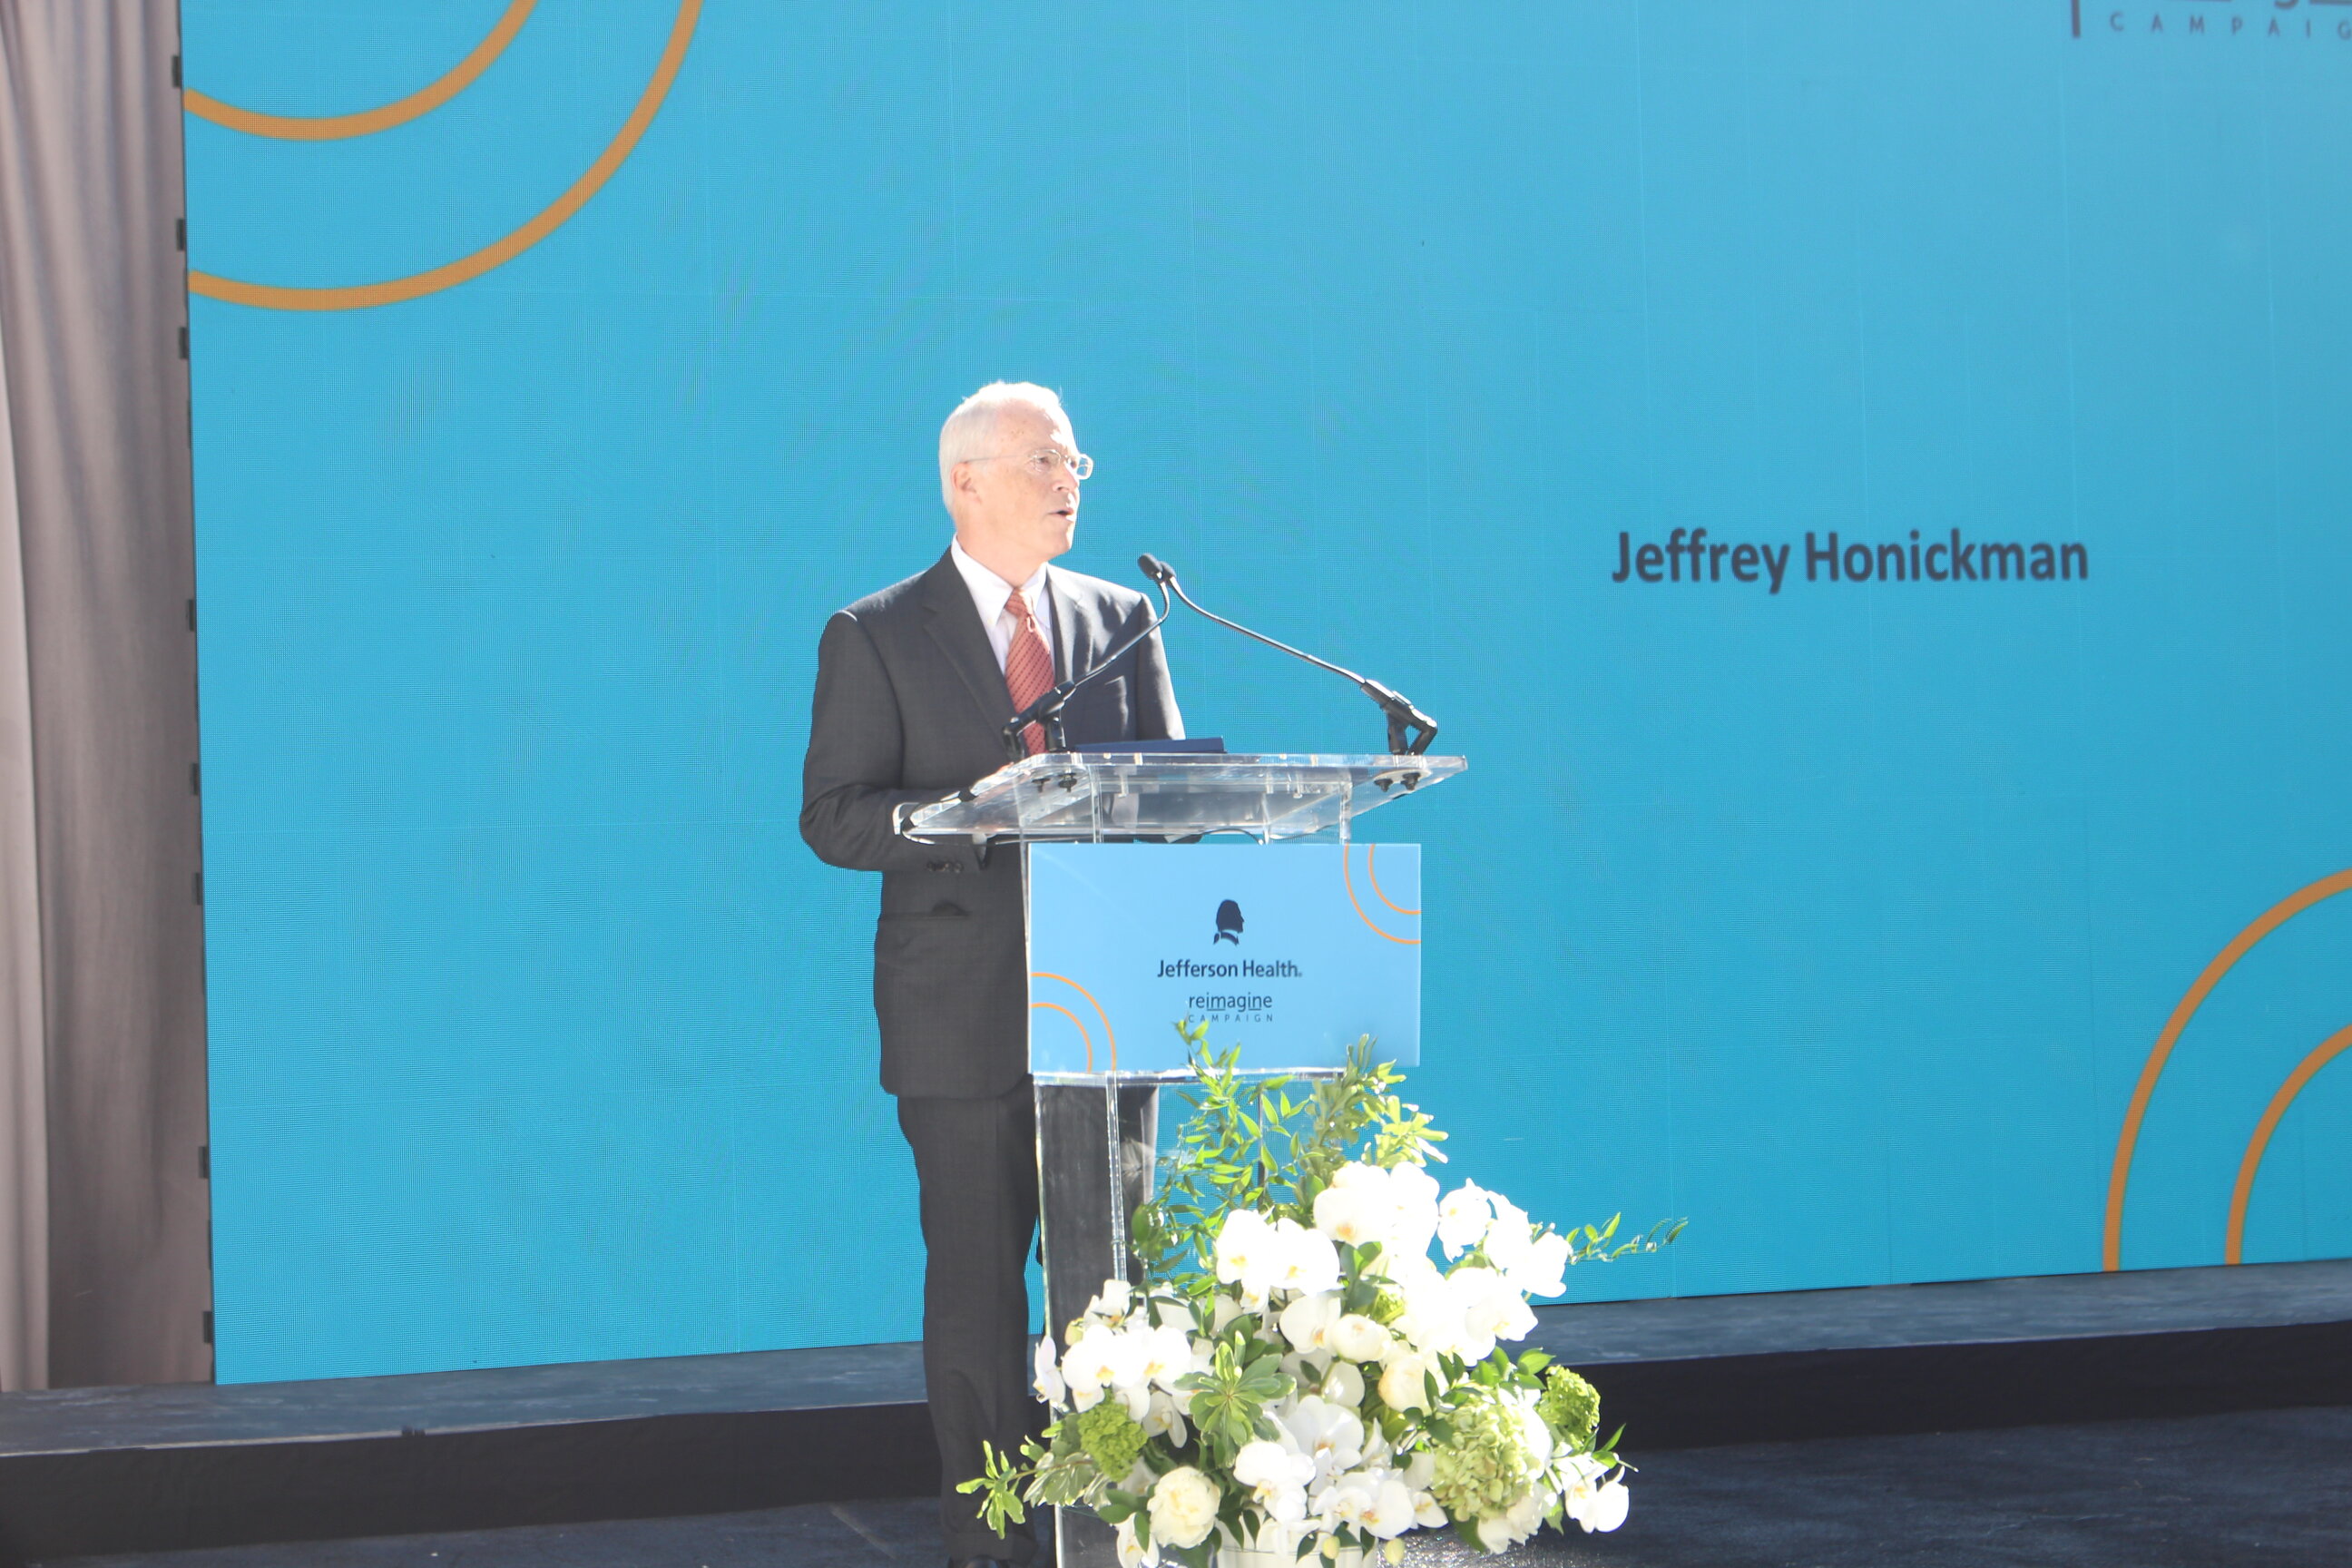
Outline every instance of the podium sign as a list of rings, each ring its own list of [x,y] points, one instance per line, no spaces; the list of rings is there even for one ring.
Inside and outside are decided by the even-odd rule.
[[[1187,1019],[1208,1022],[1213,1049],[1241,1045],[1244,1068],[1306,1070],[1343,1066],[1348,1047],[1367,1033],[1378,1039],[1380,1059],[1417,1066],[1420,1016],[1421,847],[1403,844],[1193,845],[1041,843],[1029,845],[1030,1068],[1041,1083],[1188,1078],[1187,1047],[1173,1025]]]

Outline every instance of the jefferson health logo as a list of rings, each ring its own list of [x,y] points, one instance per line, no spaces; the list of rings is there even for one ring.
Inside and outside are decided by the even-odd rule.
[[[2352,0],[2068,0],[2072,36],[2076,38],[2120,36],[2204,40],[2225,39],[2334,43],[2352,47]]]
[[[1215,928],[1211,945],[1218,942],[1230,942],[1238,947],[1244,924],[1241,910],[1236,900],[1227,899],[1221,902],[1215,914]]]
[[[1237,956],[1226,959],[1163,958],[1159,961],[1156,979],[1261,983],[1301,978],[1304,968],[1294,960],[1244,958]],[[1276,996],[1270,992],[1252,989],[1204,990],[1186,997],[1187,1015],[1205,1022],[1273,1023]],[[1230,942],[1238,949],[1246,925],[1238,900],[1227,898],[1217,905],[1209,946]]]

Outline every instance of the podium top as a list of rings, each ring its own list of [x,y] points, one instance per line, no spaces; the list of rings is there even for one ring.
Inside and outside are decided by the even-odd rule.
[[[1328,754],[1118,753],[1043,752],[1001,769],[954,796],[910,812],[904,830],[908,837],[1075,841],[1145,837],[1191,837],[1211,832],[1238,831],[1264,840],[1297,837],[1336,826],[1465,770],[1462,756]]]

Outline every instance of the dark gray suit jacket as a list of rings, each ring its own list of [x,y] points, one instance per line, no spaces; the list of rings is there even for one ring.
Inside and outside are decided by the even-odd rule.
[[[893,833],[893,807],[939,799],[1005,764],[1001,730],[1015,710],[971,595],[952,559],[945,554],[932,568],[835,613],[823,631],[800,821],[803,839],[829,865],[883,873],[873,976],[884,1088],[894,1095],[971,1099],[1008,1093],[1027,1074],[1027,996],[1021,860],[1009,847],[982,859],[970,844],[921,845]],[[1160,637],[1156,634],[1076,694],[1064,714],[1072,743],[1183,736]],[[1055,567],[1048,572],[1057,679],[1081,677],[1150,617],[1142,594]]]

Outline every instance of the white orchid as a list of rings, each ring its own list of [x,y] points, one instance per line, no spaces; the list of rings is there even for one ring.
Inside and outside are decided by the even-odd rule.
[[[1058,1369],[1056,1349],[1051,1334],[1040,1337],[1035,1345],[1033,1385],[1039,1398],[1052,1407],[1060,1408],[1066,1401],[1068,1391]]]
[[[1384,1241],[1392,1228],[1393,1208],[1386,1192],[1360,1182],[1345,1184],[1338,1182],[1317,1195],[1312,1207],[1316,1228],[1335,1242],[1359,1247]],[[1339,1177],[1364,1167],[1351,1165],[1342,1169]]]
[[[1155,1389],[1150,1393],[1146,1410],[1138,1421],[1147,1437],[1166,1439],[1171,1447],[1181,1448],[1188,1442],[1190,1434],[1178,1397],[1167,1392]]]
[[[1207,1367],[1209,1355],[1196,1348],[1183,1323],[1171,1322],[1151,1327],[1132,1329],[1128,1331],[1135,1342],[1135,1373],[1139,1380],[1171,1395],[1179,1394],[1178,1380]]]
[[[1100,1402],[1108,1391],[1119,1391],[1132,1415],[1140,1416],[1149,1401],[1143,1394],[1147,1380],[1142,1377],[1142,1344],[1138,1336],[1096,1322],[1087,1325],[1062,1359],[1061,1371],[1075,1408],[1084,1412]]]
[[[1284,1309],[1277,1320],[1282,1332],[1294,1350],[1301,1353],[1330,1349],[1328,1334],[1341,1316],[1341,1298],[1336,1290],[1325,1290],[1299,1296]]]
[[[1285,1216],[1275,1221],[1273,1228],[1277,1249],[1269,1283],[1276,1289],[1308,1293],[1327,1291],[1334,1289],[1339,1279],[1339,1261],[1331,1239]]]
[[[1287,1444],[1260,1438],[1244,1445],[1236,1453],[1233,1469],[1235,1480],[1250,1489],[1251,1498],[1269,1521],[1294,1525],[1306,1518],[1307,1487],[1315,1478],[1315,1461]]]
[[[1621,1479],[1612,1479],[1597,1486],[1580,1478],[1570,1486],[1565,1496],[1565,1512],[1586,1532],[1614,1531],[1624,1522],[1630,1509],[1630,1493]]]
[[[1217,1226],[1210,1259],[1216,1282],[1191,1295],[1108,1280],[1073,1325],[1066,1350],[1048,1337],[1035,1346],[1034,1388],[1069,1425],[1049,1434],[1057,1456],[1072,1451],[1076,1413],[1110,1402],[1138,1423],[1143,1446],[1125,1475],[1093,1479],[1082,1502],[1100,1503],[1114,1490],[1143,1499],[1146,1507],[1115,1530],[1121,1568],[1159,1568],[1205,1545],[1247,1545],[1283,1560],[1355,1552],[1401,1563],[1404,1532],[1447,1524],[1452,1499],[1462,1540],[1496,1552],[1529,1537],[1555,1505],[1586,1531],[1615,1530],[1628,1515],[1625,1472],[1586,1453],[1582,1431],[1555,1435],[1544,1418],[1540,1378],[1510,1368],[1502,1381],[1475,1381],[1465,1372],[1536,1326],[1528,1297],[1562,1295],[1571,1238],[1540,1230],[1509,1200],[1468,1183],[1447,1195],[1424,1168],[1341,1165],[1310,1206],[1313,1221],[1234,1209]],[[1193,1428],[1188,1377],[1215,1369],[1232,1344],[1247,1365],[1272,1355],[1290,1390],[1261,1404],[1274,1436],[1252,1436],[1224,1463]],[[1097,1417],[1087,1442],[1113,1431]]]
[[[1492,1269],[1473,1266],[1457,1268],[1446,1280],[1461,1315],[1461,1338],[1457,1352],[1467,1362],[1482,1361],[1492,1352],[1496,1340],[1517,1342],[1535,1328],[1538,1322],[1524,1298],[1507,1277]]]
[[[1393,1471],[1365,1472],[1360,1480],[1352,1480],[1350,1501],[1355,1514],[1350,1522],[1372,1535],[1384,1540],[1393,1539],[1416,1526],[1416,1510],[1412,1492]]]
[[[1172,1469],[1161,1476],[1152,1489],[1148,1504],[1153,1542],[1173,1547],[1185,1548],[1200,1544],[1214,1526],[1223,1494],[1213,1480],[1197,1468],[1187,1466]]]
[[[1310,1459],[1316,1481],[1324,1481],[1356,1467],[1362,1460],[1365,1434],[1364,1424],[1355,1410],[1310,1394],[1275,1417],[1298,1450]]]
[[[1115,1543],[1120,1568],[1158,1568],[1160,1559],[1157,1545],[1147,1548],[1139,1543],[1133,1518],[1119,1521],[1115,1530]]]
[[[1574,1258],[1570,1238],[1557,1233],[1548,1233],[1534,1239],[1522,1258],[1505,1268],[1512,1287],[1528,1295],[1553,1297],[1564,1293],[1564,1272]]]
[[[1474,1528],[1480,1543],[1487,1552],[1498,1553],[1532,1536],[1541,1526],[1547,1505],[1542,1496],[1531,1489],[1516,1501],[1505,1513],[1483,1516],[1476,1521]]]
[[[1492,1195],[1471,1183],[1467,1183],[1444,1197],[1439,1206],[1436,1237],[1448,1258],[1454,1258],[1482,1241],[1493,1218]]]
[[[1237,1210],[1225,1216],[1217,1237],[1215,1262],[1219,1283],[1243,1285],[1246,1291],[1252,1279],[1263,1281],[1270,1278],[1274,1257],[1280,1247],[1273,1227],[1264,1215],[1250,1210]]]
[[[1112,1327],[1121,1326],[1129,1313],[1133,1301],[1132,1289],[1127,1281],[1114,1279],[1106,1280],[1102,1289],[1084,1310],[1084,1318],[1099,1321]]]

